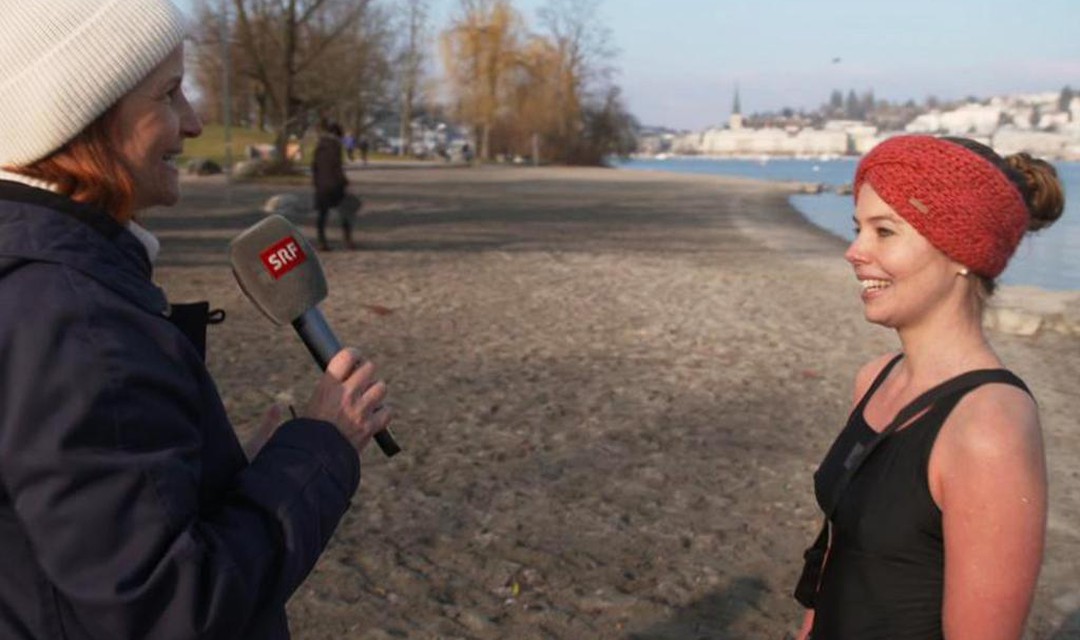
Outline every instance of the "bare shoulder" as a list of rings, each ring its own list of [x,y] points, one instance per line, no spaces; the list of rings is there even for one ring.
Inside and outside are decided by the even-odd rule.
[[[1043,554],[1047,513],[1046,468],[1036,406],[1029,394],[1012,385],[994,383],[980,386],[964,396],[947,417],[932,450],[928,471],[932,497],[941,511],[946,560],[942,619],[945,636],[952,638],[1021,638]]]
[[[983,385],[969,392],[957,405],[948,418],[940,436],[951,457],[958,457],[972,462],[981,461],[1002,460],[1014,457],[1042,456],[1041,432],[1036,404],[1030,395],[1022,389],[1009,384],[992,383]]]
[[[900,352],[888,352],[873,359],[861,367],[856,375],[854,384],[852,404],[856,405],[870,387],[874,380],[883,369]]]

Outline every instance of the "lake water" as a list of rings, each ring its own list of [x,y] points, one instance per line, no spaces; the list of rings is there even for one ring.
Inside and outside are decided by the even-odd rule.
[[[1039,233],[1026,235],[999,281],[1006,284],[1035,286],[1052,290],[1080,290],[1080,162],[1054,162],[1066,192],[1066,207],[1063,216],[1051,227]],[[810,182],[821,183],[829,187],[851,183],[858,159],[845,157],[831,160],[790,159],[747,160],[689,157],[664,159],[634,159],[617,164],[621,168],[635,170],[654,170],[681,173],[737,176],[765,180]],[[790,198],[791,204],[813,223],[849,241],[853,238],[852,218],[854,206],[851,196],[840,196],[830,192],[817,195],[795,195]]]

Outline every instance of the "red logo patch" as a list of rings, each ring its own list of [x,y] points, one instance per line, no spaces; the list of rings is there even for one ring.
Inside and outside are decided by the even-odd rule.
[[[287,236],[259,254],[264,265],[274,279],[277,280],[306,260],[306,255],[293,237]]]

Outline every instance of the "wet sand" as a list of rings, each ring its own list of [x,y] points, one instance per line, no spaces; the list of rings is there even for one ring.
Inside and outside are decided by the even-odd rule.
[[[625,639],[781,638],[795,630],[801,611],[788,595],[819,522],[810,476],[847,415],[854,372],[869,358],[898,346],[892,333],[863,322],[857,284],[841,257],[844,243],[807,223],[787,203],[787,188],[735,179],[581,169],[403,168],[355,171],[351,175],[367,206],[359,224],[360,250],[323,254],[331,295],[322,307],[341,338],[377,361],[390,387],[403,454],[389,461],[373,446],[363,453],[363,484],[322,560],[289,604],[293,633],[298,640],[350,638],[614,638]],[[259,207],[274,192],[309,196],[305,187],[226,186],[216,179],[187,180],[183,204],[146,219],[165,245],[156,276],[174,301],[206,299],[228,311],[227,322],[211,329],[209,364],[239,433],[247,434],[272,402],[302,402],[316,379],[314,366],[290,329],[273,327],[241,296],[224,258],[228,239],[260,218]],[[1040,404],[1049,460],[1051,499],[1048,547],[1029,638],[1080,638],[1080,434],[1080,338],[1050,331],[1023,338],[994,331],[991,340],[1006,363],[1033,387]]]

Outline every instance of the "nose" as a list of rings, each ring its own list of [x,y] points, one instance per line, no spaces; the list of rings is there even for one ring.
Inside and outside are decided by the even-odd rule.
[[[185,96],[184,103],[184,107],[181,116],[180,123],[181,127],[180,129],[181,133],[184,138],[195,138],[201,135],[203,128],[201,120],[195,112],[192,106]]]
[[[858,233],[855,238],[850,244],[845,252],[844,257],[849,264],[856,266],[867,264],[869,261],[865,251],[860,241],[860,236]]]

